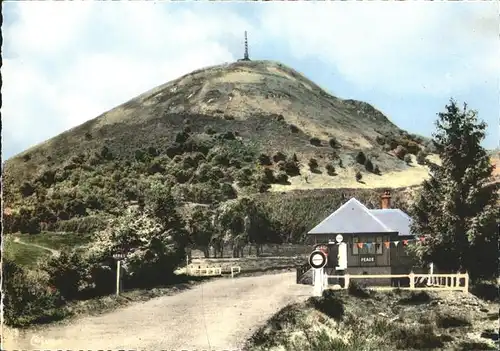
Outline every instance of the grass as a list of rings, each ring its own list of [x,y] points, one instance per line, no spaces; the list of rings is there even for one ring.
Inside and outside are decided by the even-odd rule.
[[[34,267],[40,259],[51,256],[50,251],[37,247],[14,242],[13,239],[8,236],[4,236],[4,243],[3,254],[8,258],[12,260],[16,263],[22,266],[30,267]]]
[[[468,340],[467,331],[471,331],[476,323],[472,313],[474,308],[466,305],[458,309],[446,309],[447,303],[441,306],[431,303],[441,299],[446,295],[399,292],[374,292],[368,300],[364,294],[351,294],[347,291],[325,291],[321,298],[310,298],[305,303],[289,306],[279,312],[272,318],[248,340],[245,350],[265,350],[328,351],[332,350],[353,351],[400,350],[436,350],[440,349],[467,350],[492,350],[492,343]],[[405,299],[405,303],[401,304],[401,298]],[[456,300],[449,300],[452,304]],[[395,319],[389,315],[396,315]]]
[[[66,247],[72,247],[84,245],[91,241],[90,235],[79,235],[72,233],[64,233],[42,232],[42,233],[33,235],[27,234],[17,234],[13,236],[18,238],[22,241],[26,243],[34,244],[50,248],[58,251]]]

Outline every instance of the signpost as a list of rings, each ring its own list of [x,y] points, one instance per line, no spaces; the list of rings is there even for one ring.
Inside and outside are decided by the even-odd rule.
[[[327,263],[327,257],[326,253],[320,250],[316,250],[311,253],[309,259],[309,263],[313,269],[313,274],[314,294],[320,297],[323,291],[324,277],[324,273],[323,269]]]
[[[116,281],[116,293],[117,297],[119,295],[121,290],[122,290],[122,280],[121,273],[122,269],[121,262],[125,257],[126,256],[122,253],[115,253],[114,255],[113,253],[113,257],[117,262]]]

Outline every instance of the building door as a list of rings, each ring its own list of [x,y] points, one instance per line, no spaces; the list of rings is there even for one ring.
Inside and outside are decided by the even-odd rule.
[[[334,244],[329,244],[328,247],[328,258],[327,267],[335,269],[338,265],[338,257],[339,249],[338,245]]]

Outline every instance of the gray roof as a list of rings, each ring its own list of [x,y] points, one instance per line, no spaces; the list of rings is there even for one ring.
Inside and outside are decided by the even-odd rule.
[[[398,232],[399,236],[407,236],[411,235],[411,217],[404,212],[399,209],[374,209],[369,211],[387,226],[392,229]]]
[[[398,209],[384,209],[370,210],[356,199],[352,198],[345,203],[315,227],[307,233],[310,234],[335,234],[339,233],[344,234],[367,233],[397,233],[402,236],[409,235],[411,219],[406,213]]]

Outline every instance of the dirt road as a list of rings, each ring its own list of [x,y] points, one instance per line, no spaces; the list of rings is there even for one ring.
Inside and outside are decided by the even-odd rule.
[[[280,274],[217,280],[201,284],[190,290],[171,296],[166,296],[130,306],[104,315],[80,318],[67,325],[55,325],[36,331],[27,331],[20,334],[16,340],[4,340],[3,348],[7,350],[20,349],[38,349],[133,350],[215,350],[219,351],[240,349],[244,341],[255,331],[257,327],[281,308],[290,303],[305,300],[312,292],[312,286],[295,284],[295,273]]]

